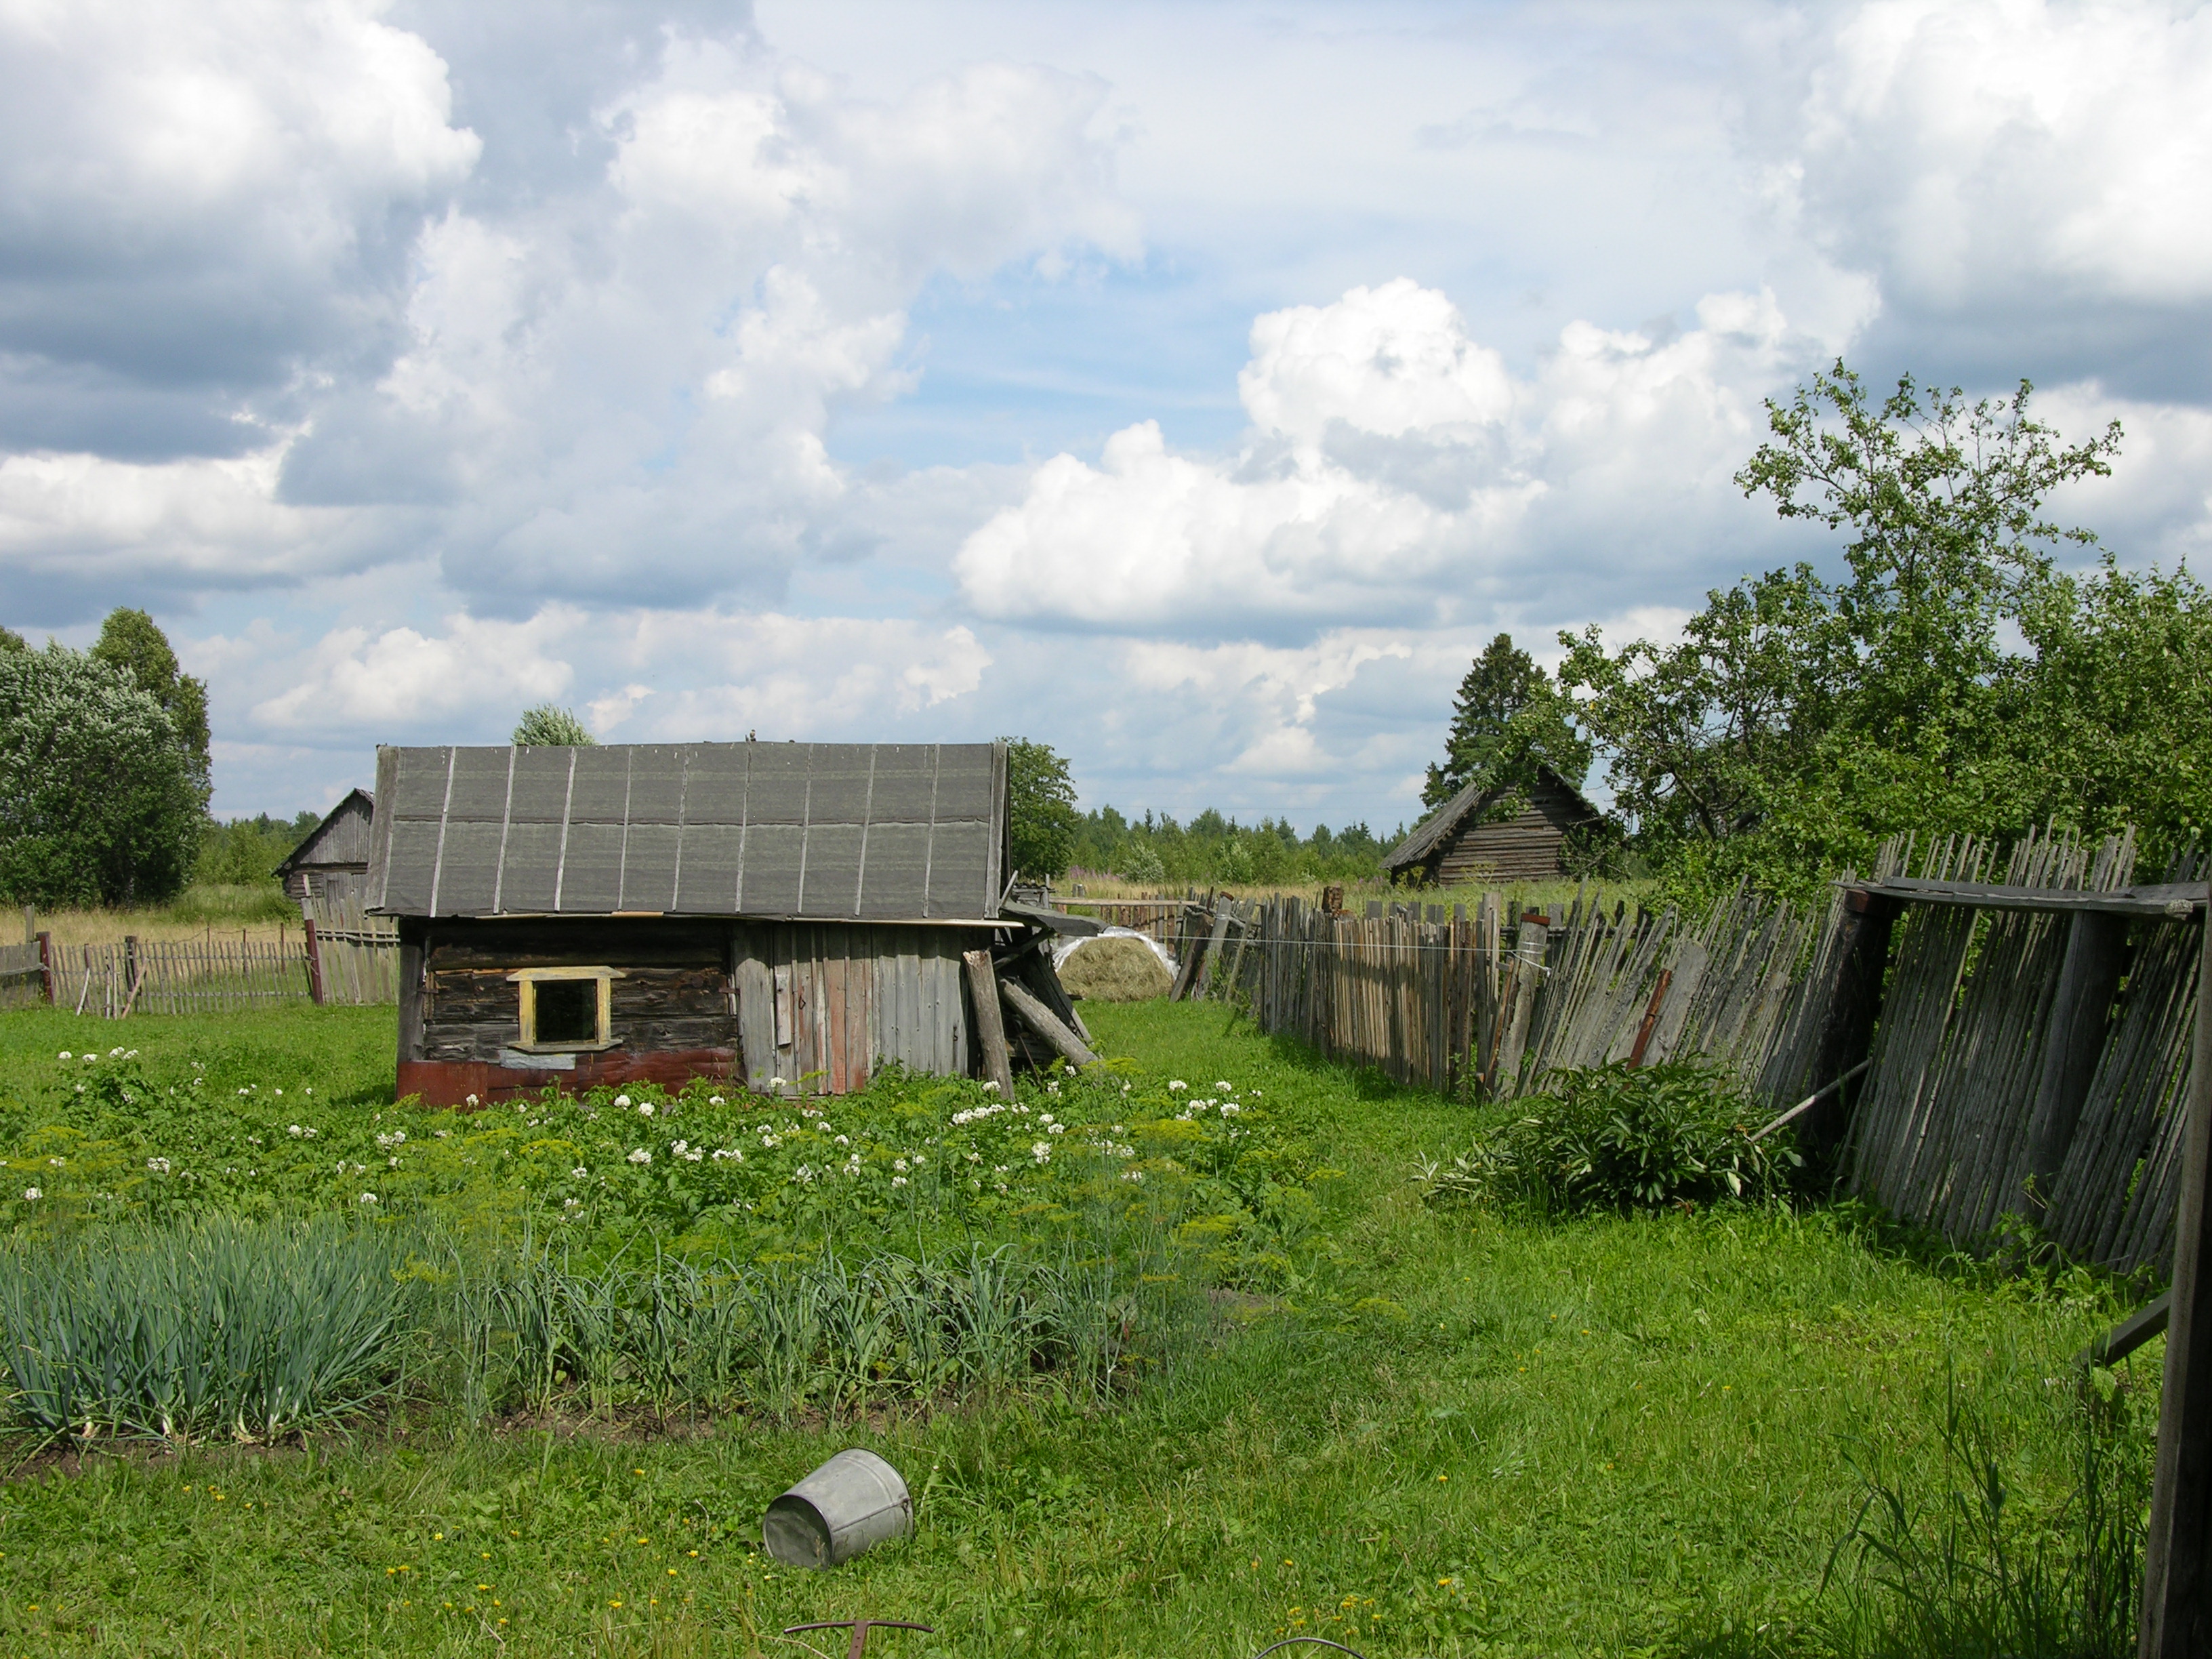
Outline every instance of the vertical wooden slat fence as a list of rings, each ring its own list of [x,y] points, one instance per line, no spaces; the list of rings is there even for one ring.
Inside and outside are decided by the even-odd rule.
[[[129,939],[118,943],[58,947],[56,1002],[82,1014],[118,1018],[129,1012],[177,1014],[240,1011],[310,1001],[309,965],[305,944],[250,941]]]
[[[350,1006],[394,1005],[398,1000],[399,944],[397,918],[365,915],[358,898],[313,897],[302,902],[303,915],[313,930],[313,957],[319,969],[322,1002]]]

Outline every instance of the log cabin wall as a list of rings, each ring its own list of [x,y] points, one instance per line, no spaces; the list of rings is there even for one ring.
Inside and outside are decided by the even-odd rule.
[[[399,1094],[419,1094],[427,1104],[482,1104],[537,1092],[550,1085],[574,1092],[647,1080],[677,1088],[700,1076],[758,1089],[840,1094],[862,1088],[887,1060],[931,1075],[967,1075],[971,1063],[960,952],[989,945],[990,928],[612,918],[582,920],[449,920],[407,926],[402,970],[417,989],[413,1011],[404,1007]],[[611,988],[610,1049],[560,1054],[520,1052],[520,990],[509,974],[525,968],[604,966],[620,970]]]

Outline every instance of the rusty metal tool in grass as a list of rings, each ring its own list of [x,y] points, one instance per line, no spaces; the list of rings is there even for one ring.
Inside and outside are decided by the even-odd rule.
[[[847,1659],[861,1659],[867,1634],[871,1630],[885,1629],[913,1630],[933,1634],[933,1627],[916,1623],[860,1618],[856,1620],[807,1623],[785,1628],[782,1634],[789,1638],[804,1632],[836,1628],[850,1628],[852,1637]]]

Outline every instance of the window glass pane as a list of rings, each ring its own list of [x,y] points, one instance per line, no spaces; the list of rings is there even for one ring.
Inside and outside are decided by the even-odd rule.
[[[598,1027],[598,981],[592,980],[538,981],[535,988],[536,1011],[536,1039],[539,1043],[593,1042],[600,1040]]]

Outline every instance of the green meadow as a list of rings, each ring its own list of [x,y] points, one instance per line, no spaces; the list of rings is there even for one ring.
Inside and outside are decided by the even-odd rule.
[[[389,1012],[300,1009],[214,1020],[0,1016],[0,1138],[9,1342],[72,1318],[191,1261],[324,1239],[375,1327],[363,1359],[256,1419],[210,1394],[196,1426],[156,1434],[125,1410],[62,1426],[18,1376],[0,1505],[0,1654],[834,1656],[842,1632],[783,1638],[787,1625],[867,1616],[933,1625],[870,1640],[891,1656],[1246,1656],[1288,1636],[1328,1637],[1371,1656],[1926,1652],[1947,1607],[1984,1594],[2080,1609],[2083,1532],[2136,1503],[2161,1347],[2084,1380],[2070,1357],[2128,1309],[2119,1291],[2078,1273],[2002,1270],[1930,1249],[1856,1209],[1815,1203],[1566,1217],[1425,1202],[1413,1173],[1501,1115],[1321,1063],[1214,1006],[1085,1006],[1112,1075],[1023,1082],[1013,1103],[967,1083],[895,1077],[849,1101],[763,1101],[708,1089],[452,1115],[392,1105]],[[776,1567],[757,1547],[765,1504],[846,1445],[880,1452],[919,1498],[915,1534],[823,1575]],[[942,1345],[894,1327],[920,1284],[965,1303]],[[876,1309],[869,1331],[814,1325],[779,1349],[763,1333],[804,1294],[819,1321]],[[529,1295],[571,1310],[541,1353],[524,1333]],[[298,1269],[284,1317],[310,1326],[319,1281]],[[990,1336],[998,1316],[1027,1321],[1011,1347]]]

